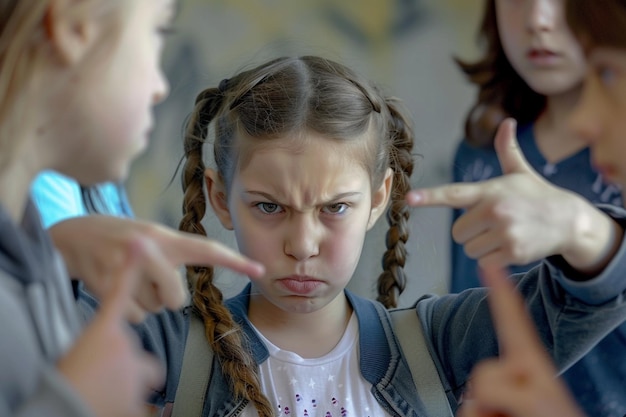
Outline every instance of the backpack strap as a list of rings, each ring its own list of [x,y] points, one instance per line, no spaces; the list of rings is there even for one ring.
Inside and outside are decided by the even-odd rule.
[[[451,408],[437,370],[425,340],[422,326],[418,318],[416,308],[411,308],[390,310],[391,317],[395,335],[399,342],[406,359],[418,393],[425,407],[428,416],[445,417],[454,417]]]
[[[191,309],[189,316],[189,331],[187,336],[183,359],[182,367],[172,412],[172,417],[200,417],[205,403],[205,397],[209,382],[212,369],[213,359],[213,353],[206,339],[204,329],[204,324],[201,318]]]
[[[394,333],[399,342],[407,362],[417,390],[429,416],[446,417],[453,417],[452,411],[435,365],[433,361],[424,338],[423,329],[414,308],[390,310]],[[193,310],[190,314],[190,322],[183,359],[183,363],[172,412],[171,417],[201,417],[213,363],[213,353],[207,342],[204,332],[204,324],[202,320]]]

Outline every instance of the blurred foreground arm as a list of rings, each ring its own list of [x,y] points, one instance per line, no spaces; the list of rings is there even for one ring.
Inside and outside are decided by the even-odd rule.
[[[557,416],[584,417],[563,382],[555,376],[556,370],[539,339],[530,317],[525,310],[524,301],[507,279],[503,271],[496,268],[486,268],[483,273],[483,284],[490,288],[489,303],[494,324],[498,337],[500,354],[498,358],[484,360],[473,369],[470,379],[470,387],[458,412],[458,417],[552,417]]]

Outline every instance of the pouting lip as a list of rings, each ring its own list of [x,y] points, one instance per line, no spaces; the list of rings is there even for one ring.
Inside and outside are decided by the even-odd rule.
[[[547,48],[541,47],[531,47],[527,52],[527,56],[531,57],[544,56],[557,56],[560,55],[556,52]]]
[[[319,279],[308,276],[293,275],[278,279],[277,281],[281,287],[283,287],[290,295],[303,296],[308,297],[316,293],[320,287],[326,285],[325,282]]]
[[[303,275],[291,275],[289,276],[285,276],[281,278],[278,279],[281,280],[293,280],[301,282],[308,281],[318,281],[322,282],[323,280],[314,277]]]

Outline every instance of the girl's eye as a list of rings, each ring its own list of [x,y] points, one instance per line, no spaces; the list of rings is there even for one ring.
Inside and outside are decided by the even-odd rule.
[[[332,204],[325,207],[324,206],[324,211],[331,214],[342,214],[347,210],[348,206],[347,204],[343,203],[335,203],[337,204]]]
[[[276,203],[260,202],[262,203],[257,203],[256,206],[262,213],[267,214],[274,214],[278,212],[279,212],[281,207],[277,204]]]
[[[605,66],[599,66],[596,70],[596,72],[601,81],[604,85],[611,85],[615,82],[616,74],[615,70],[609,67]]]

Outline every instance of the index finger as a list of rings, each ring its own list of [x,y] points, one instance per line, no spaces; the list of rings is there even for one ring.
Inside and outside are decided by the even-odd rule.
[[[265,270],[263,265],[244,256],[223,244],[205,237],[200,236],[185,232],[176,232],[168,238],[167,251],[172,257],[177,264],[204,266],[221,266],[252,277],[258,277],[262,276]]]
[[[506,271],[501,268],[492,266],[487,266],[481,269],[481,276],[484,285],[490,288],[488,299],[493,322],[499,342],[500,356],[508,355],[512,356],[527,357],[541,352],[541,355],[545,355],[542,344],[539,339],[535,326],[525,307],[524,300],[507,277]]]
[[[431,206],[445,206],[453,208],[464,208],[472,206],[479,202],[483,197],[485,193],[483,183],[454,183],[440,186],[412,190],[407,193],[406,198],[407,203],[411,206],[420,206],[424,207]]]

